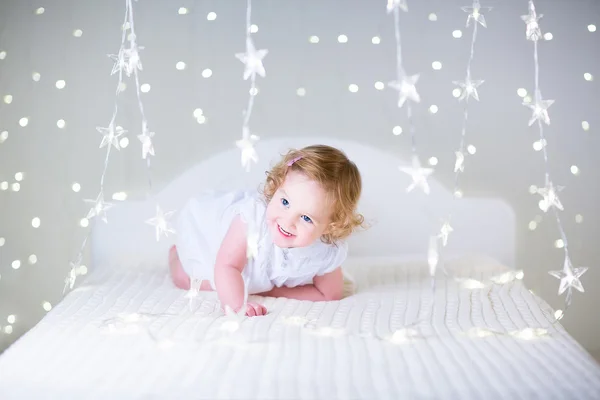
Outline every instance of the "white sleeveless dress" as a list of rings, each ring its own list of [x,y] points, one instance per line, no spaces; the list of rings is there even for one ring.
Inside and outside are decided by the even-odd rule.
[[[293,287],[312,283],[314,277],[331,272],[341,265],[347,257],[348,246],[345,241],[330,245],[318,240],[309,246],[301,248],[280,248],[274,244],[267,228],[265,217],[266,205],[261,195],[255,191],[249,192],[238,191],[234,192],[206,192],[199,196],[189,200],[180,212],[176,223],[177,239],[177,249],[183,268],[192,279],[208,280],[214,290],[214,269],[217,253],[223,239],[236,215],[240,215],[249,227],[249,231],[258,232],[257,253],[246,265],[243,272],[244,281],[248,288],[248,294],[262,293],[281,286]]]

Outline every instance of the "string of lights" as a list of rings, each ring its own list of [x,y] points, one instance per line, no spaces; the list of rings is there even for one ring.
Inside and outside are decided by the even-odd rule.
[[[146,162],[148,174],[149,195],[152,191],[152,183],[149,156],[155,155],[152,139],[155,133],[148,130],[148,123],[141,98],[141,87],[139,81],[139,72],[143,69],[139,53],[144,48],[137,45],[137,37],[135,31],[132,0],[126,0],[124,21],[122,27],[121,43],[118,53],[108,56],[115,61],[110,75],[118,75],[113,113],[110,121],[107,127],[97,127],[97,131],[103,135],[99,148],[107,147],[100,182],[100,191],[95,200],[85,199],[85,202],[93,205],[87,214],[86,219],[98,218],[104,222],[108,222],[106,213],[114,204],[104,201],[104,185],[112,148],[121,149],[119,138],[128,132],[116,124],[118,113],[118,98],[125,88],[124,78],[133,76],[135,81],[138,104],[142,118],[142,133],[136,137],[142,142],[142,157]],[[87,267],[83,263],[83,254],[89,238],[89,231],[81,245],[75,260],[70,262],[70,271],[65,280],[64,293],[68,288],[72,289],[78,276],[83,275],[87,272]],[[164,213],[157,203],[156,208],[157,215],[145,222],[155,227],[157,242],[162,234],[167,235],[175,231],[168,225],[167,220],[175,211]]]
[[[487,29],[487,23],[482,10],[491,11],[491,7],[482,8],[480,4],[479,0],[474,0],[471,6],[464,6],[460,8],[468,14],[466,25],[467,28],[472,25],[472,33],[469,56],[466,70],[465,79],[461,81],[453,81],[454,85],[458,86],[453,92],[454,96],[458,98],[459,102],[463,102],[463,113],[461,133],[459,147],[455,152],[454,175],[453,200],[457,199],[462,197],[462,192],[459,187],[461,173],[464,173],[466,155],[472,153],[471,149],[467,148],[466,141],[469,112],[469,98],[479,101],[478,88],[485,80],[473,80],[471,74],[471,69],[475,51],[475,44],[477,39],[478,27],[480,25]],[[447,244],[450,233],[454,230],[451,225],[451,220],[452,216],[451,212],[443,222],[437,237],[441,243],[443,249]],[[438,246],[437,242],[431,245]]]
[[[244,112],[244,116],[242,130],[242,138],[236,141],[236,145],[241,151],[241,163],[243,168],[248,172],[250,171],[252,162],[258,163],[258,156],[254,144],[259,140],[259,136],[251,133],[249,123],[254,103],[254,99],[258,92],[256,85],[256,75],[263,77],[267,76],[263,63],[263,59],[268,53],[267,49],[257,50],[251,36],[252,31],[251,16],[252,4],[251,0],[247,0],[246,19],[246,39],[245,41],[246,49],[245,53],[238,53],[234,56],[241,61],[245,66],[243,77],[244,81],[250,79],[250,84],[249,97],[247,107]]]
[[[561,319],[572,302],[572,289],[576,289],[581,292],[585,291],[579,278],[587,271],[588,267],[573,267],[570,257],[569,244],[559,214],[564,208],[557,194],[565,188],[555,185],[551,178],[547,147],[547,141],[544,130],[544,124],[550,126],[550,120],[548,109],[554,104],[554,100],[543,99],[539,83],[540,71],[538,53],[538,42],[542,37],[539,21],[544,15],[537,13],[533,0],[528,1],[528,14],[520,17],[526,23],[526,39],[533,42],[534,74],[534,96],[533,103],[527,102],[522,103],[533,111],[528,123],[529,127],[537,124],[544,162],[545,172],[544,187],[536,189],[535,193],[541,195],[542,199],[538,204],[543,213],[552,210],[564,247],[564,261],[562,270],[549,271],[550,275],[560,280],[558,294],[561,295],[566,292],[565,301],[565,310],[557,310],[554,316],[555,322]]]

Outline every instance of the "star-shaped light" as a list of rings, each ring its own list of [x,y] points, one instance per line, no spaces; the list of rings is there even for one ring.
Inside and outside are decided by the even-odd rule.
[[[540,40],[542,36],[538,21],[543,17],[543,14],[537,15],[533,1],[529,1],[529,14],[521,16],[521,18],[526,24],[526,34],[527,40],[535,41]]]
[[[191,279],[190,282],[190,288],[187,292],[185,296],[185,297],[189,299],[189,307],[191,311],[192,309],[194,300],[199,296],[200,289],[202,281],[203,280],[197,279]]]
[[[465,155],[461,151],[455,151],[456,159],[454,168],[454,172],[464,172],[464,165]]]
[[[400,171],[410,175],[413,180],[411,184],[407,187],[406,192],[411,192],[416,186],[421,187],[425,194],[429,194],[430,188],[427,182],[427,177],[433,173],[433,168],[422,168],[419,159],[417,155],[412,155],[412,167],[399,167]]]
[[[141,141],[142,145],[142,159],[146,159],[148,155],[155,156],[154,146],[153,148],[152,137],[156,134],[148,130],[146,121],[144,121],[143,124],[142,134],[138,135],[137,138]]]
[[[466,99],[468,103],[469,97],[472,97],[479,102],[479,98],[478,94],[477,89],[485,80],[472,80],[468,77],[463,81],[453,81],[454,84],[460,86],[461,90],[461,94],[459,98],[458,97],[459,101]]]
[[[546,125],[550,125],[550,120],[548,112],[548,108],[556,101],[552,100],[543,100],[539,94],[536,97],[535,104],[524,103],[522,104],[530,108],[533,112],[528,124],[531,126],[537,121],[543,121]]]
[[[543,199],[540,204],[541,211],[547,212],[551,207],[555,207],[563,212],[564,208],[558,197],[557,193],[565,188],[562,186],[556,186],[551,182],[549,180],[544,188],[538,188],[535,192],[543,197]]]
[[[263,65],[263,59],[268,53],[268,49],[256,50],[251,38],[248,37],[246,41],[246,53],[239,53],[235,54],[235,57],[245,64],[245,68],[244,72],[243,79],[246,80],[250,77],[255,78],[256,74],[260,75],[261,77],[265,77],[266,73],[265,69]]]
[[[102,141],[101,142],[99,148],[102,148],[107,145],[112,145],[118,150],[120,150],[119,140],[118,140],[120,136],[127,132],[126,130],[119,126],[115,128],[113,120],[108,127],[104,128],[105,127],[96,127],[97,131],[103,135]]]
[[[164,213],[158,204],[156,206],[156,217],[152,218],[145,221],[146,223],[155,227],[156,237],[157,243],[160,239],[161,233],[168,237],[169,233],[175,234],[175,230],[171,228],[168,224],[168,220],[175,212],[174,210]]]
[[[567,297],[567,302],[570,303],[571,289],[574,288],[581,292],[585,292],[583,286],[579,278],[588,270],[588,267],[581,267],[573,268],[571,261],[567,253],[564,262],[563,269],[558,271],[550,271],[549,274],[560,280],[560,285],[558,290],[558,294],[561,295],[568,290]]]
[[[114,205],[111,203],[105,203],[103,196],[103,192],[101,191],[96,199],[97,200],[85,199],[84,198],[84,202],[93,204],[93,207],[89,211],[86,218],[89,219],[96,217],[100,217],[106,224],[107,222],[106,211]]]
[[[407,0],[388,0],[387,3],[386,9],[388,14],[392,12],[395,9],[400,9],[406,12],[408,12]]]
[[[63,291],[63,295],[66,291],[68,287],[70,291],[73,288],[75,283],[78,276],[85,275],[87,268],[83,265],[81,265],[81,256],[80,254],[75,262],[70,262],[70,266],[71,268],[69,274],[65,279],[65,285]]]
[[[449,234],[454,231],[447,219],[443,224],[440,230],[440,232],[438,236],[442,241],[442,245],[445,247],[447,245]]]
[[[398,107],[401,108],[405,103],[407,99],[409,99],[417,103],[421,102],[420,101],[420,97],[416,89],[415,85],[419,78],[420,74],[416,74],[411,76],[405,76],[399,81],[393,81],[388,84],[388,86],[399,92]]]
[[[126,71],[128,63],[126,49],[123,47],[121,47],[117,55],[113,54],[109,55],[108,56],[115,61],[115,63],[111,71],[111,75],[115,75],[114,74],[119,72]]]
[[[131,47],[125,50],[126,64],[125,69],[127,76],[131,76],[132,73],[143,70],[141,60],[139,55],[139,51],[143,50],[145,48],[143,46],[139,46],[134,42],[132,42]]]
[[[243,127],[243,132],[242,139],[236,141],[236,145],[241,151],[241,163],[247,172],[250,172],[251,162],[258,163],[258,156],[256,151],[254,147],[254,143],[258,141],[259,137],[250,133],[248,127]]]
[[[466,24],[466,27],[469,27],[472,20],[476,22],[476,23],[480,23],[483,27],[487,28],[486,21],[484,16],[481,12],[481,7],[479,1],[475,0],[471,7],[465,6],[460,8],[465,12],[468,12],[469,14]]]

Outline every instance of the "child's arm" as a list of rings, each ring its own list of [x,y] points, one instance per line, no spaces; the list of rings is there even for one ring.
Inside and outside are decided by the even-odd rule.
[[[228,306],[237,313],[243,305],[244,301],[244,284],[242,276],[242,272],[247,262],[246,249],[247,245],[246,226],[240,217],[236,215],[224,238],[217,254],[214,274],[215,284],[219,299],[223,307]]]
[[[330,301],[341,300],[343,293],[343,276],[341,267],[339,267],[331,272],[321,276],[315,276],[313,280],[313,284],[304,285],[295,287],[274,287],[271,291],[259,295],[267,297],[283,297],[300,300],[319,301]]]

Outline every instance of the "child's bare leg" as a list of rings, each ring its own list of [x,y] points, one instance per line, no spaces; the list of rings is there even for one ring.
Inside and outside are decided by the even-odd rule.
[[[184,270],[180,261],[177,250],[175,244],[170,248],[169,255],[169,265],[171,277],[174,283],[177,287],[185,290],[189,290],[191,286],[191,282],[190,278]],[[205,280],[201,282],[200,290],[211,291],[212,289],[209,282]]]

